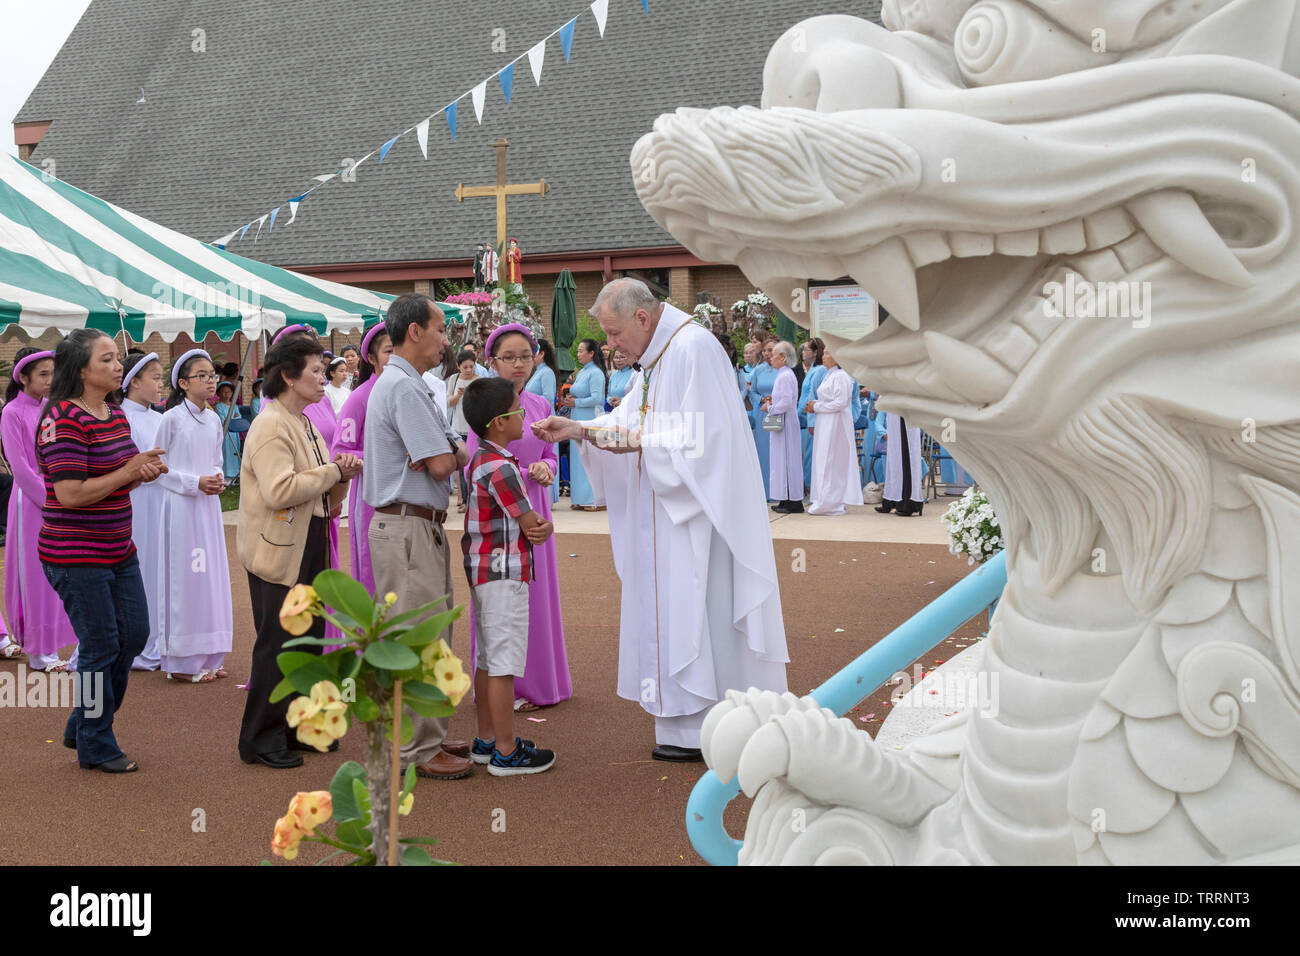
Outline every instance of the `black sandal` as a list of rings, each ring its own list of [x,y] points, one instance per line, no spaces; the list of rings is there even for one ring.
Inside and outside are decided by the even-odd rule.
[[[107,773],[127,773],[136,772],[139,768],[137,763],[128,759],[124,754],[113,760],[97,764],[86,762],[79,762],[81,769],[89,770],[98,769]]]

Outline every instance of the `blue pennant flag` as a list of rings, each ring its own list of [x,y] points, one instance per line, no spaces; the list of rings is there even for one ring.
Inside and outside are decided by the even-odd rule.
[[[272,231],[281,207],[278,207],[270,213],[269,225],[268,232]]]
[[[649,10],[648,11],[648,6],[649,0],[641,0],[644,11],[648,14]]]
[[[252,223],[250,223],[245,225],[242,229],[240,233],[240,239],[242,240],[245,236],[250,227],[251,227]]]
[[[456,126],[457,120],[458,102],[453,102],[444,109],[446,115],[449,127],[453,140],[456,138]]]
[[[564,54],[567,62],[569,61],[576,23],[576,17],[564,25],[560,31],[560,37]]]
[[[513,79],[513,63],[503,68],[498,74],[502,90],[507,104],[509,104],[511,98]]]
[[[400,138],[401,134],[400,134],[387,141],[381,148],[379,158],[381,163],[396,142]]]

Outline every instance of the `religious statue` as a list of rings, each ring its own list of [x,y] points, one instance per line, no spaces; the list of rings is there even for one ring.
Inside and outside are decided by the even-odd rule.
[[[519,247],[517,239],[511,237],[509,241],[509,246],[506,253],[507,265],[507,280],[515,293],[522,293],[523,289],[522,280],[522,251]]]
[[[888,749],[808,698],[733,690],[704,723],[703,752],[715,772],[754,798],[739,859],[748,863],[1212,864],[1300,863],[1300,390],[1295,386],[1300,337],[1300,233],[1290,227],[1300,204],[1300,20],[1296,2],[1126,0],[883,0],[884,28],[847,16],[814,17],[778,39],[766,63],[762,108],[683,109],[661,117],[633,149],[631,164],[640,198],[655,220],[702,260],[735,263],[791,317],[807,327],[807,280],[853,276],[896,319],[853,341],[825,335],[842,367],[879,393],[878,406],[937,434],[946,424],[1005,529],[1008,582],[981,650],[997,706],[959,711],[901,750]]]
[[[489,243],[484,253],[483,264],[484,277],[486,285],[495,285],[498,281],[498,271],[499,257],[496,247]]]
[[[484,261],[486,253],[485,244],[481,242],[477,244],[473,262],[474,275],[473,284],[474,291],[482,290],[485,285],[485,278]]]

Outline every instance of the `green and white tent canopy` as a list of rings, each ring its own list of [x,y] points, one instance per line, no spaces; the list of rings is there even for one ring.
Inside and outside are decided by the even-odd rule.
[[[141,342],[154,332],[171,342],[182,332],[199,342],[211,331],[226,341],[239,331],[251,339],[293,323],[307,323],[319,333],[356,330],[381,318],[394,297],[311,277],[245,258],[163,227],[66,184],[5,153],[0,164],[0,329],[16,324],[33,337],[53,328],[63,333],[86,326]],[[449,320],[459,307],[444,304]]]

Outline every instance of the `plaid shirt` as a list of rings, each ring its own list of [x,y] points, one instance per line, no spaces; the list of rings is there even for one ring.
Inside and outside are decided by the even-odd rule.
[[[518,518],[532,510],[515,457],[508,451],[484,439],[468,466],[470,494],[466,514],[465,533],[461,542],[468,582],[472,586],[496,580],[520,580],[528,584],[532,578],[532,561],[531,546],[520,530]]]

